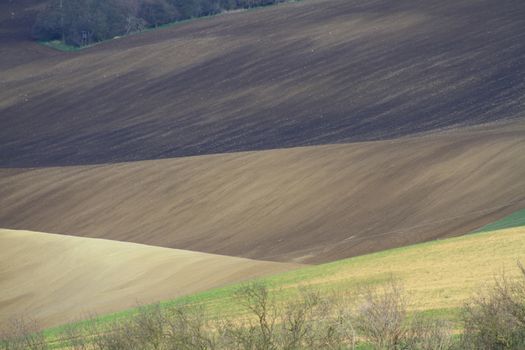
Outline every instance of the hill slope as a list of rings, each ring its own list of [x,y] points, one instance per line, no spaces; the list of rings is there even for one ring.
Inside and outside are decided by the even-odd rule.
[[[520,0],[510,0],[505,2],[456,0],[409,1],[311,0],[189,22],[166,29],[112,41],[81,52],[61,54],[26,44],[19,54],[1,55],[0,111],[0,166],[39,166],[115,162],[203,154],[389,138],[446,127],[523,117],[525,90],[525,70],[522,63],[525,56],[525,3]],[[8,48],[13,43],[4,39],[0,44]]]
[[[456,317],[464,302],[480,289],[493,284],[495,277],[504,273],[507,278],[512,279],[521,275],[516,262],[525,260],[525,227],[522,226],[419,244],[320,265],[306,267],[274,276],[260,278],[276,292],[278,298],[289,298],[294,296],[299,286],[312,287],[329,294],[334,292],[352,297],[364,286],[385,284],[394,279],[402,284],[408,297],[410,309],[424,311],[452,319]],[[240,312],[239,306],[232,297],[234,291],[239,288],[238,284],[180,298],[166,304],[185,302],[201,303],[209,307],[215,312],[234,314]]]
[[[27,315],[34,318],[44,326],[51,326],[67,322],[92,312],[105,313],[117,311],[134,306],[139,302],[150,303],[200,291],[256,276],[285,271],[297,266],[292,265],[258,261],[140,245],[135,244],[24,231],[2,230],[0,232],[0,245],[2,249],[0,256],[0,324],[13,316]]]
[[[307,262],[324,262],[379,250],[471,231],[525,206],[525,123],[514,123],[507,126],[493,126],[391,141],[383,141],[149,161],[110,165],[35,169],[0,169],[0,225],[4,227],[81,235],[268,260]]]
[[[407,297],[409,311],[416,310],[452,321],[458,321],[459,312],[465,301],[477,291],[493,284],[495,277],[499,277],[503,273],[507,279],[522,278],[516,262],[525,260],[525,226],[519,226],[419,244],[333,262],[316,266],[309,266],[278,274],[257,279],[269,287],[277,301],[284,301],[295,297],[302,287],[312,288],[328,296],[335,296],[351,305],[364,287],[388,284],[393,279],[400,283]],[[234,296],[234,292],[243,284],[234,284],[227,286],[162,302],[163,307],[181,304],[196,304],[205,306],[210,312],[210,316],[235,316],[247,312]],[[129,309],[119,313],[103,315],[98,319],[103,322],[130,315],[134,309]],[[49,329],[47,333],[52,338],[58,329]]]

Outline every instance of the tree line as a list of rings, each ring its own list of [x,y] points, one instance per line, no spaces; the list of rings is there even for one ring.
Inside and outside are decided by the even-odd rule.
[[[32,30],[33,35],[37,40],[48,41],[59,40],[69,45],[76,46],[81,46],[154,27],[172,22],[217,14],[225,11],[271,5],[285,0],[51,0],[48,4],[38,15]]]

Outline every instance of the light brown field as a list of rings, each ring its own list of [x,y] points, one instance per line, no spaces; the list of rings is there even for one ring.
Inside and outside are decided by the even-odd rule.
[[[137,244],[51,234],[38,232],[5,230],[0,229],[0,245],[2,249],[0,256],[0,324],[12,317],[23,315],[34,318],[43,326],[52,326],[67,322],[93,312],[101,314],[125,309],[141,303],[149,303],[168,299],[243,280],[251,277],[280,272],[294,268],[296,265],[260,261],[179,250],[146,246]]]
[[[31,169],[0,169],[0,222],[4,227],[87,236],[266,260],[318,263],[442,237],[464,234],[525,206],[525,123],[517,122],[507,125],[493,125],[399,140],[321,146],[105,165]]]

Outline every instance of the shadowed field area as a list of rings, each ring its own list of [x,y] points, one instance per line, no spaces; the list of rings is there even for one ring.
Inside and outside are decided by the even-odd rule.
[[[525,56],[525,4],[522,0],[496,1],[441,0],[431,1],[309,0],[193,21],[165,29],[112,41],[75,53],[59,53],[27,41],[27,31],[13,37],[10,31],[26,22],[2,18],[0,44],[9,54],[1,55],[0,104],[0,167],[22,167],[115,162],[238,151],[389,138],[446,127],[522,117],[525,93],[525,71],[522,63]]]
[[[0,324],[13,316],[25,315],[35,319],[44,326],[53,326],[84,317],[89,313],[105,313],[118,311],[135,306],[139,303],[151,303],[197,292],[258,276],[285,271],[297,267],[297,265],[257,261],[246,259],[140,245],[136,244],[67,236],[36,232],[6,230],[0,229],[0,244],[2,251],[0,258]]]
[[[1,53],[0,58],[0,90],[5,89],[7,80],[5,80],[4,73],[9,69],[32,62],[38,65],[38,60],[59,54],[31,41],[31,29],[37,14],[37,11],[44,6],[47,0],[5,0],[0,2],[0,49]]]
[[[317,263],[472,231],[525,206],[525,124],[521,122],[507,125],[494,125],[404,139],[218,155],[92,166],[0,170],[0,225],[7,228],[26,229],[136,242],[146,244],[267,260]]]

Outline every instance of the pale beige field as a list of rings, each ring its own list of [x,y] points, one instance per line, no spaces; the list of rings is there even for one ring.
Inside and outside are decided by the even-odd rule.
[[[321,146],[103,165],[29,169],[0,169],[0,222],[4,227],[102,238],[266,260],[293,262],[324,262],[443,237],[463,234],[525,207],[525,124],[521,121],[505,125],[491,125],[397,140]]]
[[[2,250],[0,257],[0,323],[22,315],[36,319],[43,326],[54,326],[94,313],[102,314],[125,309],[141,303],[150,303],[173,298],[257,276],[285,271],[297,267],[297,265],[259,261],[180,250],[146,246],[137,244],[25,231],[19,231],[0,229],[0,246]]]

